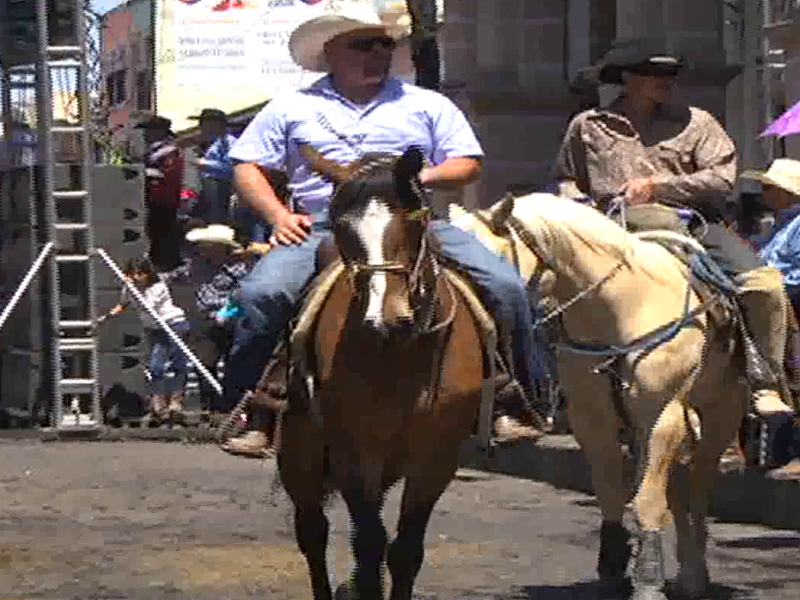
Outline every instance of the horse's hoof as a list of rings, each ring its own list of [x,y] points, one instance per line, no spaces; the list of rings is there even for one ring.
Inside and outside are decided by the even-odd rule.
[[[660,588],[649,586],[642,586],[635,590],[630,600],[668,600],[666,596]]]
[[[703,567],[691,573],[688,569],[684,568],[679,571],[674,587],[677,597],[688,600],[700,600],[706,598],[710,584],[710,580],[707,569]]]
[[[346,582],[339,585],[336,590],[334,594],[334,600],[357,600],[354,590],[351,588],[350,584]]]
[[[621,599],[630,597],[633,589],[630,577],[604,577],[599,580],[600,597],[604,599],[609,598],[619,598]]]

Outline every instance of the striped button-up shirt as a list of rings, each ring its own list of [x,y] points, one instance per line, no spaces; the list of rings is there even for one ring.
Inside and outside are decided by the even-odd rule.
[[[231,150],[230,157],[236,161],[254,163],[269,169],[285,172],[295,208],[324,219],[334,184],[310,168],[299,152],[300,144],[308,144],[328,159],[343,163],[350,162],[367,152],[382,152],[399,155],[412,146],[419,147],[428,161],[435,165],[455,157],[482,157],[483,151],[463,112],[444,95],[406,83],[392,77],[388,78],[375,98],[365,106],[356,105],[334,90],[330,76],[326,76],[305,89],[275,99],[265,106],[246,129]]]
[[[147,195],[149,204],[161,207],[177,208],[181,202],[181,189],[183,181],[184,167],[184,160],[183,153],[177,146],[172,138],[167,138],[150,144],[148,148],[146,162]]]

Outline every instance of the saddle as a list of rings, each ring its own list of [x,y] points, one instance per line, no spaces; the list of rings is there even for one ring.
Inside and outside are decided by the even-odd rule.
[[[688,269],[692,269],[692,256],[700,243],[690,244],[694,240],[686,221],[676,209],[669,206],[658,204],[643,205],[627,207],[624,220],[627,230],[635,234],[654,231],[675,233],[675,237],[647,237],[646,241],[659,244],[684,264]],[[714,285],[694,277],[691,284],[693,290],[698,296],[702,304],[708,307],[708,314],[714,331],[720,332],[732,325],[733,312],[730,302],[720,302],[720,290]],[[612,220],[622,225],[622,214],[613,215]]]
[[[317,250],[315,258],[318,275],[310,282],[297,306],[296,315],[288,327],[284,339],[267,366],[255,392],[250,399],[251,406],[278,412],[295,411],[309,413],[321,421],[321,411],[316,402],[314,384],[308,365],[309,349],[317,320],[324,305],[335,285],[347,271],[333,239],[322,241]],[[496,389],[504,386],[494,382],[509,380],[506,357],[498,350],[497,329],[494,321],[470,283],[454,269],[445,267],[443,273],[478,325],[484,359],[484,396],[478,430],[482,437],[489,437]]]

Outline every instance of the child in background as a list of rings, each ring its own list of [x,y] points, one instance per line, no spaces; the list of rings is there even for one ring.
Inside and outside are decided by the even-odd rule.
[[[156,425],[168,419],[172,421],[182,420],[184,415],[183,396],[187,371],[187,360],[185,355],[147,310],[136,304],[144,328],[146,336],[150,344],[150,354],[148,365],[151,377],[151,393],[149,397],[146,419]],[[149,258],[144,257],[130,260],[124,270],[126,276],[141,292],[145,300],[150,306],[170,327],[178,335],[184,340],[190,328],[189,323],[183,310],[174,303],[168,286],[157,274]],[[98,325],[111,317],[121,314],[132,303],[127,288],[123,288],[119,303],[106,314],[97,319]],[[175,376],[171,382],[166,378],[166,365],[170,362]]]

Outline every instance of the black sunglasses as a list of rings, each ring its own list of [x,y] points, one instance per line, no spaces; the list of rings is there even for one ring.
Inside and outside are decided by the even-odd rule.
[[[347,47],[351,50],[365,53],[372,52],[375,47],[378,46],[386,50],[392,51],[396,48],[396,44],[395,40],[387,36],[373,36],[369,37],[357,37],[350,40]]]

